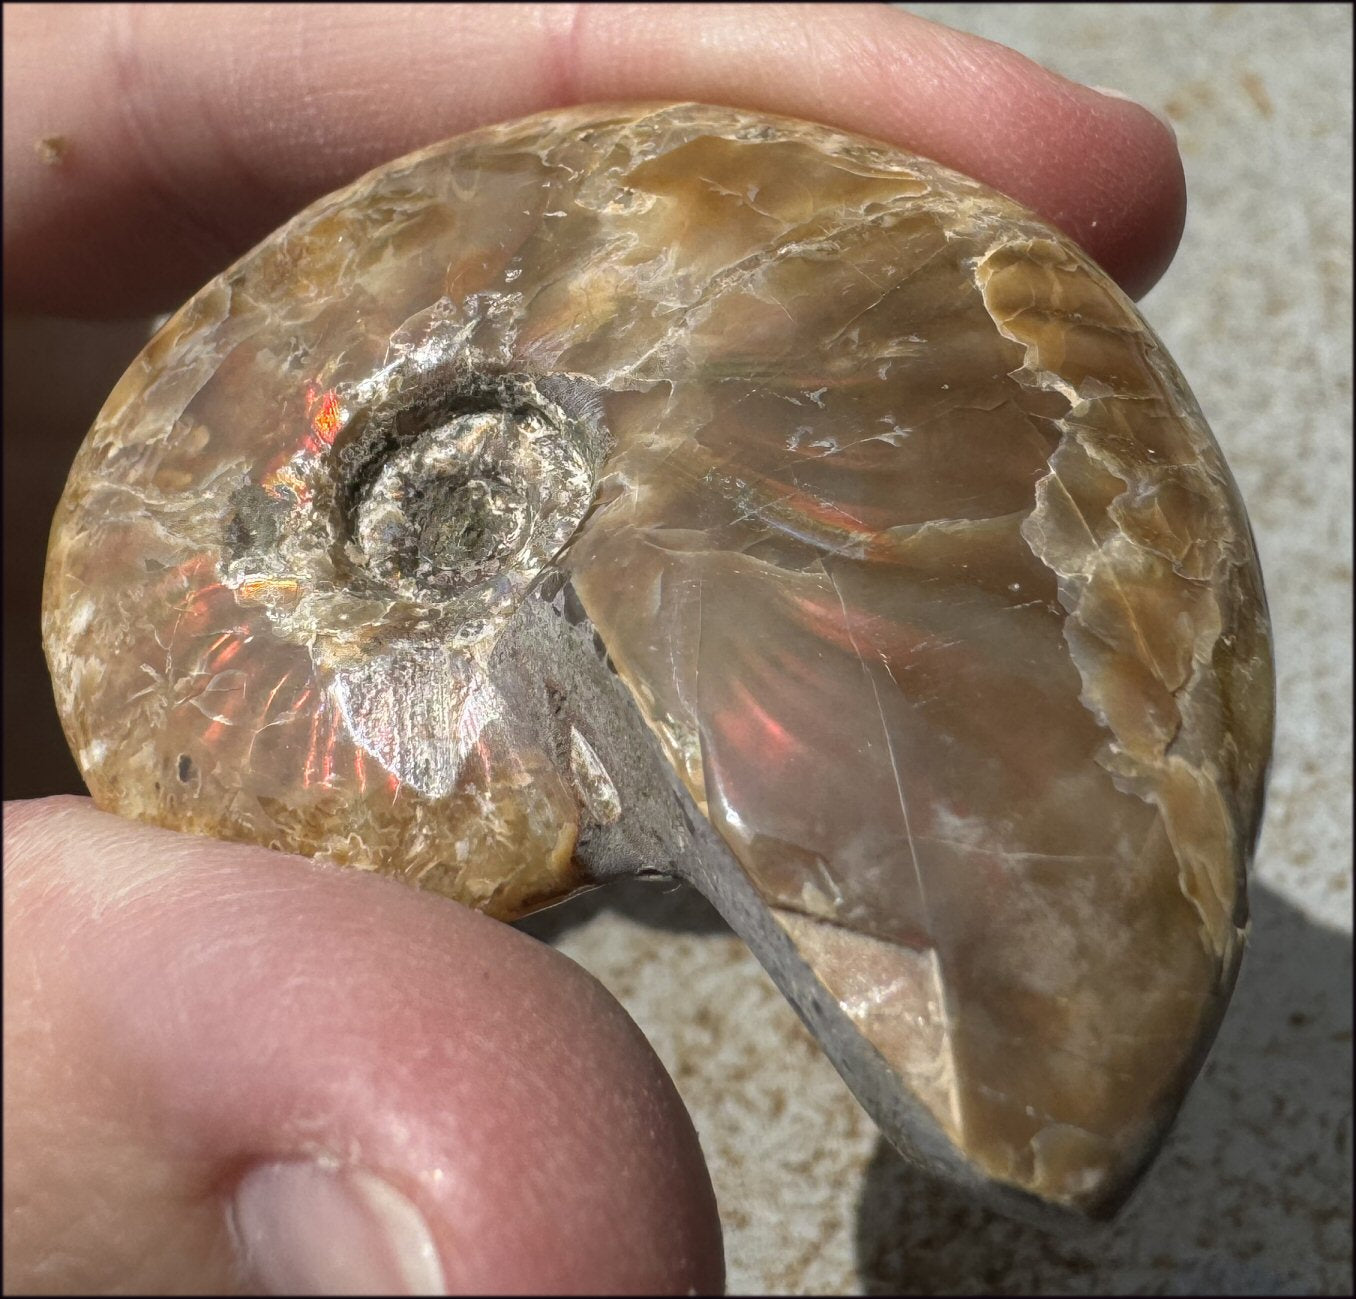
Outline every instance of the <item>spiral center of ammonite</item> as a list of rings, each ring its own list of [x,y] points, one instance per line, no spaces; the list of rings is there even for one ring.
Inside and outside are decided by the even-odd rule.
[[[487,638],[568,543],[588,513],[609,439],[601,423],[601,403],[591,382],[570,375],[535,376],[411,365],[384,375],[377,396],[340,392],[340,401],[353,401],[353,413],[332,446],[296,457],[276,481],[246,482],[235,492],[223,531],[223,576],[242,602],[267,604],[275,633],[321,651],[321,645],[345,647],[383,637],[427,638],[439,644],[469,643]]]
[[[444,388],[434,376],[400,391],[401,401],[375,411],[355,437],[338,452],[338,520],[352,574],[387,590],[412,607],[431,609],[473,601],[495,603],[521,592],[573,534],[586,513],[593,493],[601,439],[585,412],[586,396],[568,383],[505,376],[450,382]]]
[[[392,454],[356,505],[355,535],[371,573],[389,583],[411,585],[426,592],[450,594],[492,579],[501,568],[511,565],[532,535],[540,493],[530,478],[532,457],[526,453],[535,435],[533,413],[496,410],[471,413],[448,420]]]

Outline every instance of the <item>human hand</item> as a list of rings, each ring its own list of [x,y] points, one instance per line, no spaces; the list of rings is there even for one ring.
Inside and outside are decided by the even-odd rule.
[[[695,1134],[674,1088],[626,1014],[580,969],[516,931],[387,880],[134,825],[67,798],[6,805],[6,1288],[13,1290],[398,1290],[714,1290],[721,1285],[719,1225]],[[484,124],[575,101],[701,99],[807,117],[889,140],[989,181],[1063,226],[1133,292],[1143,292],[1169,261],[1182,226],[1182,173],[1170,132],[1140,107],[1063,82],[1006,50],[880,7],[562,7],[10,7],[6,65],[6,310],[107,317],[168,309],[308,200],[409,149]],[[44,458],[63,472],[75,448],[44,427],[39,403],[24,420],[7,417],[7,448],[45,429]],[[69,152],[48,166],[33,142],[58,132]],[[40,567],[45,519],[29,534],[26,563]]]

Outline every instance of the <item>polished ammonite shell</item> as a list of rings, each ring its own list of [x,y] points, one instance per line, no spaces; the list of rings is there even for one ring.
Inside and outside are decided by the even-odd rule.
[[[887,146],[801,122],[690,104],[566,110],[480,131],[400,159],[313,205],[204,288],[159,331],[111,395],[77,458],[54,524],[45,598],[45,642],[67,735],[97,803],[133,817],[401,875],[505,918],[623,872],[675,872],[707,892],[761,957],[890,1138],[925,1164],[1018,1206],[1038,1201],[1099,1212],[1118,1204],[1155,1148],[1212,1037],[1236,973],[1245,918],[1244,871],[1258,828],[1273,719],[1269,634],[1260,572],[1238,493],[1185,382],[1133,305],[1066,237],[983,185]]]

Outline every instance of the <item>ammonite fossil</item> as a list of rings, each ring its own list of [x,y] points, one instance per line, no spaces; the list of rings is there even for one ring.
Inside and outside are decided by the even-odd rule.
[[[1258,828],[1273,723],[1269,628],[1257,559],[1237,490],[1183,378],[1130,302],[1067,238],[983,185],[890,147],[801,122],[690,104],[567,110],[477,132],[396,161],[310,207],[204,288],[159,331],[111,395],[78,456],[54,524],[45,598],[45,642],[67,735],[98,804],[152,822],[393,873],[506,919],[622,873],[673,873],[703,890],[754,949],[888,1137],[919,1162],[1008,1206],[1114,1210],[1156,1148],[1213,1035],[1234,980],[1245,926],[1244,871]]]

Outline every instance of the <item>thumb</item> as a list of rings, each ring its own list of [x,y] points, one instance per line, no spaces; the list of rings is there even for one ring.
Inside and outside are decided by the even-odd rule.
[[[713,1195],[691,1120],[654,1054],[619,1005],[584,971],[524,935],[442,899],[419,896],[402,885],[252,848],[192,838],[107,816],[81,798],[5,805],[5,1292],[243,1293],[708,1292],[722,1288],[720,1236]]]

